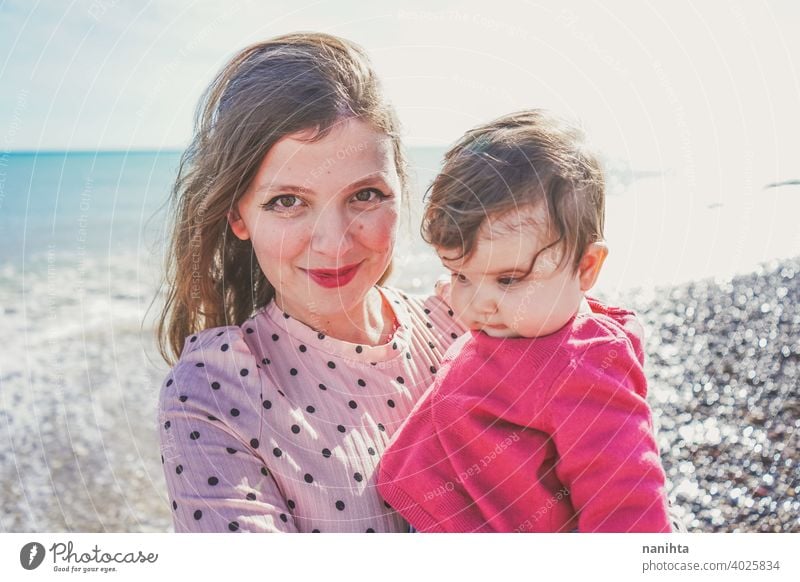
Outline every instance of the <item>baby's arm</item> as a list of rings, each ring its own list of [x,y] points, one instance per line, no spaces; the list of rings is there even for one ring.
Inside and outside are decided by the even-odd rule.
[[[563,372],[546,405],[549,412],[549,422],[559,459],[555,468],[556,474],[569,490],[572,503],[579,516],[578,531],[586,532],[670,532],[664,474],[652,429],[651,413],[645,399],[647,380],[630,344],[616,340],[588,350]]]

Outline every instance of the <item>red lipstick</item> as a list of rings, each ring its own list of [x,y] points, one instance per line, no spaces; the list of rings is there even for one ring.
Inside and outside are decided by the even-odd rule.
[[[357,263],[337,269],[303,269],[316,283],[325,288],[338,288],[346,285],[354,278],[362,263]]]

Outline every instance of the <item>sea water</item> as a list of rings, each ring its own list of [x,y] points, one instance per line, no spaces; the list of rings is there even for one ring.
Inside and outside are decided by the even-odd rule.
[[[0,531],[170,531],[171,521],[161,467],[155,409],[159,388],[168,369],[156,352],[152,326],[161,306],[158,286],[168,235],[166,204],[180,158],[179,152],[68,152],[1,154],[0,159],[0,329],[3,339],[0,368]],[[635,172],[623,164],[609,168],[606,235],[612,251],[595,292],[610,297],[639,286],[647,289],[693,279],[752,271],[761,262],[800,254],[796,217],[800,214],[800,187],[770,188],[754,183],[726,191],[685,181],[679,172],[661,171]],[[441,163],[442,148],[412,148],[410,154],[412,181],[412,211],[400,227],[394,273],[389,283],[411,292],[428,293],[442,271],[432,251],[419,239],[420,198]]]

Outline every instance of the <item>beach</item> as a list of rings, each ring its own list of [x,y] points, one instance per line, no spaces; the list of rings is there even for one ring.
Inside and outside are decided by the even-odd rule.
[[[155,212],[164,199],[178,158],[172,154],[138,155],[22,157],[11,166],[4,186],[20,195],[8,198],[0,222],[7,244],[0,255],[0,326],[5,338],[0,364],[0,532],[171,532],[170,508],[161,467],[156,402],[168,368],[156,351],[153,328],[163,294],[157,293],[165,231]],[[766,193],[755,205],[745,192],[738,207],[728,199],[722,207],[702,203],[692,214],[694,223],[716,221],[709,248],[693,249],[691,243],[670,253],[657,237],[656,226],[666,221],[655,211],[646,211],[645,198],[657,208],[679,198],[680,188],[660,178],[621,175],[624,184],[609,195],[609,237],[613,250],[595,294],[601,298],[637,310],[647,329],[645,370],[670,499],[689,532],[799,532],[800,524],[800,473],[797,448],[800,420],[800,252],[776,258],[770,240],[785,253],[796,249],[797,231],[786,228],[796,218],[797,190]],[[388,283],[410,293],[430,293],[441,270],[432,252],[419,239],[415,214],[400,230],[395,273]],[[415,152],[414,165],[419,184],[424,185],[438,166],[441,150]],[[691,219],[678,239],[693,236]],[[736,209],[747,213],[746,230],[742,228]],[[684,261],[693,253],[704,260]]]
[[[754,273],[720,281],[710,279],[657,290],[645,295],[630,292],[623,302],[636,309],[647,329],[646,358],[650,403],[658,429],[658,441],[668,480],[671,501],[690,532],[800,532],[800,468],[797,463],[800,422],[800,258],[771,263]]]

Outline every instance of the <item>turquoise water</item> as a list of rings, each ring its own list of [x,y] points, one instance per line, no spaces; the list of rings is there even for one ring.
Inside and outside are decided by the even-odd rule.
[[[147,152],[79,152],[13,153],[0,155],[0,233],[3,243],[0,247],[0,265],[36,262],[54,248],[58,253],[86,254],[111,257],[141,253],[158,253],[163,249],[165,208],[178,166],[180,151]],[[412,170],[418,184],[417,196],[433,176],[443,152],[442,148],[417,148],[410,151]]]
[[[164,211],[179,160],[179,152],[97,153],[0,154],[0,324],[5,340],[0,357],[0,532],[41,531],[170,531],[170,513],[158,450],[155,401],[168,368],[156,352],[152,326],[160,310],[158,287],[166,229]],[[708,204],[668,175],[610,171],[606,235],[612,250],[599,285],[611,291],[637,286],[753,269],[758,260],[800,253],[796,222],[800,207],[796,188],[713,195],[723,201]],[[413,147],[410,151],[414,216],[401,227],[391,284],[411,292],[429,292],[441,268],[431,250],[419,239],[418,222],[421,195],[440,164],[442,149]]]
[[[0,208],[0,234],[4,243],[0,249],[0,262],[20,263],[38,257],[54,245],[61,252],[109,253],[120,250],[131,252],[158,233],[159,221],[158,208],[166,201],[179,159],[179,152],[137,152],[133,153],[99,152],[10,153],[0,160],[0,177],[2,201]]]
[[[159,455],[156,406],[158,391],[168,370],[156,350],[153,326],[160,311],[161,295],[157,293],[166,232],[165,207],[179,161],[179,152],[107,153],[62,153],[0,155],[0,324],[6,340],[0,354],[0,491],[0,532],[43,531],[170,531],[171,520]],[[396,274],[391,282],[407,290],[431,289],[437,270],[437,260],[406,224],[398,242]],[[412,152],[415,178],[420,185],[430,179],[438,164],[441,150],[422,149]]]

